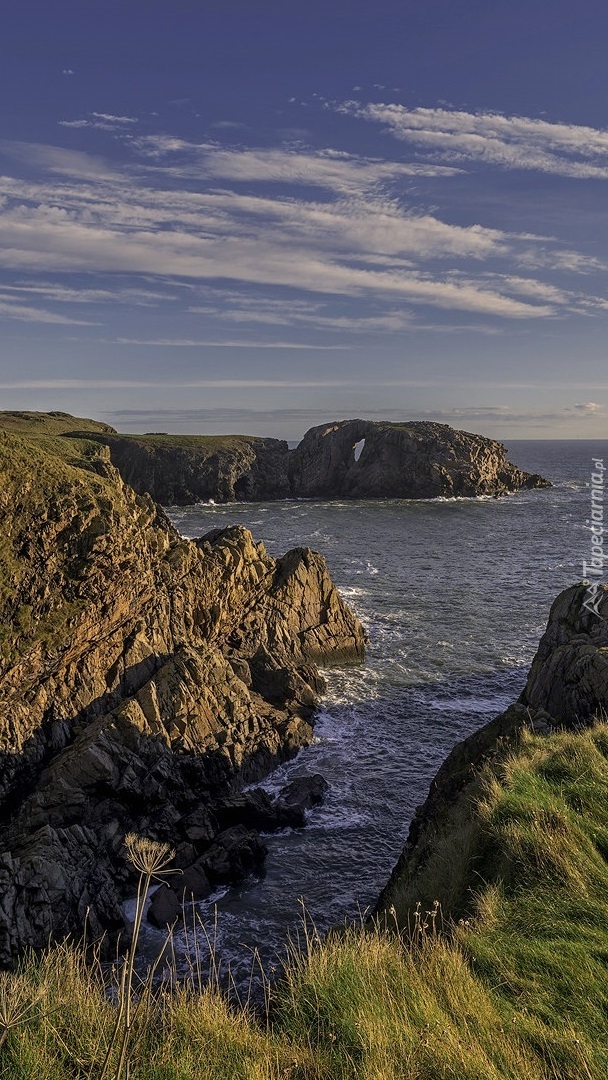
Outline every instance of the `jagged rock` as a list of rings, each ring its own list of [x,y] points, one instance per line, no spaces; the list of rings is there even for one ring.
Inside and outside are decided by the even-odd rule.
[[[50,934],[81,933],[88,908],[90,933],[113,932],[122,926],[121,903],[134,884],[121,853],[125,832],[136,831],[179,847],[182,865],[213,847],[219,826],[213,819],[213,803],[256,779],[309,741],[321,679],[314,666],[316,659],[355,660],[363,654],[363,629],[336,594],[322,559],[305,550],[277,561],[241,527],[224,530],[196,542],[184,541],[148,496],[138,496],[121,480],[103,445],[82,439],[30,439],[0,432],[0,527],[4,544],[0,575],[0,961],[7,964],[25,946],[44,947]],[[223,845],[230,880],[247,870],[264,850],[251,838],[240,853]]]
[[[427,422],[392,423],[351,420],[328,424],[310,429],[290,457],[290,475],[292,491],[301,497],[398,498],[411,499],[460,496],[499,495],[525,487],[549,487],[547,481],[535,474],[527,474],[506,461],[506,451],[502,444],[478,435],[456,430],[447,425]],[[361,454],[354,453],[357,445]]]
[[[289,809],[296,809],[302,813],[322,803],[329,785],[322,775],[318,774],[307,776],[300,776],[291,781],[279,794],[279,803]]]
[[[224,884],[238,881],[247,873],[264,862],[268,849],[258,833],[241,825],[236,825],[223,831],[217,835],[214,842],[202,858],[201,862],[211,883],[216,884]]]
[[[240,824],[250,829],[262,832],[270,832],[289,827],[301,827],[304,823],[304,816],[297,806],[274,800],[261,788],[248,792],[230,796],[218,802],[213,809],[222,828]]]
[[[554,725],[575,726],[580,723],[587,723],[597,715],[608,710],[608,586],[604,586],[599,593],[598,614],[584,605],[590,596],[588,585],[581,584],[567,589],[558,596],[551,608],[548,625],[533,661],[521,702],[536,711],[543,710]]]

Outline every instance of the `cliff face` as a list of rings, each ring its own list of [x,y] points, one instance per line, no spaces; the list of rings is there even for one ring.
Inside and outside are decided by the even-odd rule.
[[[244,529],[231,528],[191,542],[182,540],[149,496],[139,496],[121,480],[104,445],[61,437],[22,438],[4,433],[0,440],[0,962],[6,963],[27,945],[43,946],[51,933],[81,932],[86,912],[93,933],[122,927],[121,900],[131,887],[121,848],[125,832],[132,830],[173,843],[182,867],[198,864],[198,880],[225,881],[260,855],[260,843],[249,833],[227,828],[216,807],[244,782],[255,778],[311,740],[313,712],[323,683],[314,663],[353,662],[363,657],[363,630],[335,591],[321,556],[303,548],[275,561]]]
[[[147,492],[164,505],[189,504],[212,499],[217,502],[248,501],[282,499],[291,495],[288,473],[288,444],[278,439],[237,436],[123,436],[111,434],[100,438],[110,449],[111,459],[125,480],[140,494]]]
[[[536,474],[527,474],[507,461],[504,447],[498,442],[439,424],[420,422],[396,424],[354,420],[333,423],[310,429],[294,451],[281,440],[243,436],[119,435],[105,425],[57,414],[0,413],[0,430],[51,433],[96,440],[109,448],[111,460],[127,483],[139,494],[147,493],[163,505],[187,504],[210,499],[222,503],[243,500],[270,500],[288,498],[422,498],[489,495],[500,495],[526,487],[548,487],[548,482]]]
[[[476,890],[476,863],[482,846],[471,807],[480,797],[479,777],[482,766],[509,756],[525,726],[542,735],[561,727],[574,729],[608,713],[608,585],[603,587],[603,597],[597,605],[599,616],[584,608],[588,586],[577,584],[560,593],[551,609],[548,624],[532,664],[525,688],[518,702],[464,741],[456,745],[433,780],[426,801],[416,811],[404,850],[378,900],[376,912],[391,922],[395,914],[400,925],[407,926],[418,901],[428,911],[438,899],[446,916],[457,918],[468,913]]]
[[[525,473],[506,461],[505,448],[497,441],[453,429],[447,425],[423,422],[395,424],[353,420],[311,428],[291,456],[290,465],[291,488],[302,497],[393,498],[422,498],[505,494],[523,487],[549,486],[540,476]]]

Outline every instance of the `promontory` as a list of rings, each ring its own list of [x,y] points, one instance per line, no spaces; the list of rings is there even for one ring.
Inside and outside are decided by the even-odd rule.
[[[437,423],[417,421],[400,423],[376,422],[358,419],[332,422],[308,430],[297,447],[291,450],[285,441],[254,436],[234,435],[213,436],[164,434],[124,435],[106,425],[57,413],[0,413],[0,429],[18,431],[23,422],[35,430],[47,428],[50,420],[63,435],[93,439],[108,447],[111,461],[124,479],[139,494],[147,493],[164,506],[211,500],[218,502],[273,500],[288,498],[357,499],[380,498],[419,499],[442,497],[500,496],[525,488],[548,487],[550,482],[535,473],[526,473],[507,460],[506,448],[497,441]]]

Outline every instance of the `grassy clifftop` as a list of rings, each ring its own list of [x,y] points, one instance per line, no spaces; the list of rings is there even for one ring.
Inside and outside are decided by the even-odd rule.
[[[0,411],[0,430],[10,433],[28,436],[54,436],[76,431],[81,432],[114,433],[115,429],[102,422],[86,418],[81,418],[59,411],[44,412],[28,411]]]
[[[349,930],[320,944],[312,933],[308,953],[292,961],[285,978],[271,993],[271,1021],[269,1025],[228,1007],[216,991],[194,987],[169,997],[150,998],[139,1015],[130,1074],[140,1080],[235,1080],[248,1077],[302,1080],[551,1080],[604,1080],[608,1069],[608,724],[599,724],[583,732],[537,736],[524,732],[481,770],[469,804],[469,848],[474,851],[470,910],[453,922],[449,910],[423,906],[411,922],[410,932]],[[13,1079],[99,1077],[116,1012],[102,992],[98,974],[76,952],[65,948],[7,978],[1,990],[7,1000],[20,1000],[23,1017],[8,1033],[4,1048],[4,1075]],[[462,842],[461,821],[453,842]]]

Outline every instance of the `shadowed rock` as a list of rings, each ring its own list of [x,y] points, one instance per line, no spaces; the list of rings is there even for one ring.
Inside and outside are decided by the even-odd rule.
[[[281,440],[248,436],[121,435],[91,420],[85,431],[69,431],[63,418],[63,434],[97,440],[108,447],[112,461],[126,481],[140,494],[148,493],[164,505],[187,504],[210,499],[222,503],[243,500],[271,500],[287,498],[401,498],[412,499],[461,496],[502,495],[523,488],[550,486],[540,475],[525,473],[507,461],[505,447],[499,442],[441,424],[415,421],[399,423],[365,421],[360,419],[332,422],[310,429],[294,451]],[[20,414],[0,414],[0,426],[10,418]]]

